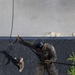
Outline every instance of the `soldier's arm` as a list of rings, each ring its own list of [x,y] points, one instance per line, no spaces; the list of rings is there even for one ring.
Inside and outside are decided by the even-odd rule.
[[[54,46],[50,45],[49,47],[51,56],[50,61],[51,62],[55,62],[57,58],[57,56]]]
[[[20,44],[21,44],[30,48],[37,49],[32,45],[34,44],[28,41],[25,41],[20,37],[18,35],[17,40]]]

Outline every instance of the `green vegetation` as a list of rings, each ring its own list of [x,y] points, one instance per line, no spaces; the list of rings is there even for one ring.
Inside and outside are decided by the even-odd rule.
[[[67,74],[70,75],[75,75],[75,66],[71,66],[69,70],[67,70]],[[71,56],[70,54],[70,58],[69,56],[68,60],[73,62],[71,63],[74,64],[75,64],[75,53],[73,51]]]

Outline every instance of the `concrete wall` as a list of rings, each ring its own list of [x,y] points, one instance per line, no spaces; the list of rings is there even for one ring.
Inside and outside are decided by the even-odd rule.
[[[5,57],[5,55],[1,53],[0,54],[0,75],[34,75],[36,65],[37,59],[37,57],[29,48],[25,47],[22,45],[18,43],[17,43],[12,46],[10,46],[9,39],[10,38],[7,38],[3,37],[5,38],[0,38],[0,52],[2,51],[6,51],[8,52],[10,50],[9,54],[14,58],[15,57],[20,57],[22,56],[24,58],[25,66],[24,70],[20,73],[19,74],[18,69],[12,62],[11,60],[10,63],[7,65],[5,65],[8,60],[7,57],[3,63],[3,61]],[[23,38],[25,41],[29,41],[33,42],[37,39],[42,39],[46,42],[50,43],[50,44],[54,45],[55,48],[57,53],[57,59],[58,57],[57,62],[68,63],[72,63],[69,61],[67,61],[67,58],[70,57],[68,56],[72,54],[72,52],[75,52],[75,38],[43,38],[45,37],[37,38],[39,37],[35,38],[34,37],[32,38],[28,37],[28,38],[23,37]],[[59,74],[60,75],[67,75],[67,69],[71,68],[70,67],[70,66],[58,64],[55,64],[56,68],[57,67]],[[12,38],[12,43],[15,39],[16,38]]]
[[[75,22],[75,0],[14,0],[14,20],[13,33],[12,35],[15,36],[19,35],[22,36],[40,35],[44,35],[49,32],[53,32],[54,31],[59,32],[63,35],[69,35],[69,36],[73,33],[71,32],[75,32],[75,24],[74,26]],[[12,2],[13,0],[0,0],[0,36],[9,36],[10,34],[11,25],[12,17]]]

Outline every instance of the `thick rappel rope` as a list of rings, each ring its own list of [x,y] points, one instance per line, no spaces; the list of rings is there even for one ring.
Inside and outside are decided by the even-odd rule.
[[[13,44],[11,39],[13,30],[14,17],[14,0],[12,0],[12,14],[11,25],[11,29],[9,37],[9,47],[7,49],[8,54],[12,49]],[[4,68],[3,69],[6,75],[8,75],[6,72],[7,70],[4,64],[6,57],[6,55],[3,60],[2,65]]]
[[[12,0],[12,16],[11,27],[10,35],[9,42],[11,45],[11,39],[13,30],[14,18],[14,0]]]
[[[12,49],[13,44],[11,39],[12,37],[13,30],[14,20],[14,0],[12,0],[12,14],[11,25],[11,29],[9,39],[9,50],[7,52],[9,53]]]
[[[71,66],[75,66],[75,64],[66,63],[60,62],[51,62],[53,63],[63,65]],[[33,50],[35,49],[30,48],[35,55],[38,56],[38,54]]]
[[[13,28],[14,18],[14,0],[12,0],[12,18],[11,22],[12,20],[11,25],[11,29],[9,39],[9,48],[8,46],[7,52],[9,53],[12,49],[13,44],[11,39],[12,37]],[[6,58],[6,56],[3,60],[3,65],[4,63],[4,62]]]

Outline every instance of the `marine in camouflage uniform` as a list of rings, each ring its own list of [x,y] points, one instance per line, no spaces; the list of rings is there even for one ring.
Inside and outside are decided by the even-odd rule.
[[[45,43],[43,47],[42,47],[40,52],[39,50],[40,56],[41,54],[40,58],[43,58],[45,63],[44,65],[43,62],[38,59],[37,58],[37,63],[35,71],[35,75],[44,75],[44,71],[46,70],[48,74],[49,75],[58,75],[58,71],[52,62],[55,62],[57,58],[56,52],[53,46],[47,43]]]
[[[25,46],[30,47],[28,48],[33,48],[36,52],[39,57],[37,61],[37,63],[35,71],[35,75],[44,75],[44,71],[46,70],[48,74],[49,75],[58,75],[58,71],[54,65],[53,62],[55,62],[57,58],[56,52],[54,46],[50,44],[46,43],[41,40],[36,40],[33,44],[29,42],[23,41],[23,39],[22,38],[18,36],[17,39],[19,43],[24,45]],[[40,61],[40,59],[41,59],[41,60]],[[42,60],[44,61],[41,61]]]

